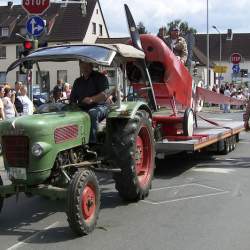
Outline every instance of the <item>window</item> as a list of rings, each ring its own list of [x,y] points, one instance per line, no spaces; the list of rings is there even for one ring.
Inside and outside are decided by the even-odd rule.
[[[99,25],[99,35],[102,36],[103,34],[103,27],[100,23]]]
[[[41,86],[41,92],[47,92],[47,94],[50,90],[50,80],[49,71],[41,71],[41,78],[40,75],[37,70],[36,75],[36,84],[40,86]]]
[[[0,59],[6,59],[6,47],[4,46],[0,46]]]
[[[99,12],[97,8],[96,11],[97,16]]]
[[[8,37],[9,35],[9,28],[2,28],[2,31],[1,36],[4,37]]]
[[[92,25],[92,34],[96,35],[96,23],[93,22]]]
[[[26,82],[26,74],[20,74],[20,72],[18,71],[16,71],[16,81],[20,81],[24,83]]]
[[[6,83],[6,72],[0,72],[0,83]]]
[[[62,80],[64,83],[67,82],[67,70],[57,70],[57,80]]]

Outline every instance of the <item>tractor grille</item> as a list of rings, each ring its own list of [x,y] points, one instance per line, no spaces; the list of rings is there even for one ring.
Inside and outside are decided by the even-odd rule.
[[[10,167],[27,167],[29,162],[29,141],[28,137],[24,136],[3,136],[2,139],[2,143],[4,156],[7,162]]]

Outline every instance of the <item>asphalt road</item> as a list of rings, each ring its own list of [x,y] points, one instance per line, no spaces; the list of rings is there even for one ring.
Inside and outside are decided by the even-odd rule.
[[[15,196],[6,200],[0,218],[0,249],[53,249],[124,250],[167,250],[250,250],[250,219],[249,215],[250,205],[250,134],[242,133],[240,141],[234,151],[225,156],[204,154],[187,155],[180,155],[157,162],[157,168],[151,192],[148,198],[138,203],[126,204],[119,197],[115,189],[111,176],[105,175],[99,176],[102,190],[102,206],[96,230],[88,236],[77,238],[73,235],[67,224],[63,201],[52,201],[39,197],[28,198],[21,194],[17,203]],[[5,174],[1,171],[5,182],[7,181]]]

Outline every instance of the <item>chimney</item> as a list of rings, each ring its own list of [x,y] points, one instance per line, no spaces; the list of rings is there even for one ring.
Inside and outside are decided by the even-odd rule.
[[[228,29],[227,31],[227,35],[226,40],[228,41],[232,41],[233,37],[232,29]]]
[[[10,9],[11,7],[12,9],[13,3],[12,1],[8,1],[7,4],[7,5]]]

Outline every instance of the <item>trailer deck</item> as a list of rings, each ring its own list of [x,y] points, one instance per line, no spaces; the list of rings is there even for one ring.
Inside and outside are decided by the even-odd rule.
[[[239,112],[234,114],[232,113],[229,114],[217,113],[218,114],[202,112],[202,117],[203,117],[219,124],[221,126],[216,126],[198,117],[197,121],[198,127],[194,129],[194,134],[191,138],[189,137],[180,136],[168,137],[161,142],[156,142],[156,149],[157,153],[168,153],[172,151],[197,151],[205,148],[218,142],[223,141],[227,138],[230,138],[234,136],[238,136],[240,132],[244,131],[243,121],[241,120],[242,114]]]

